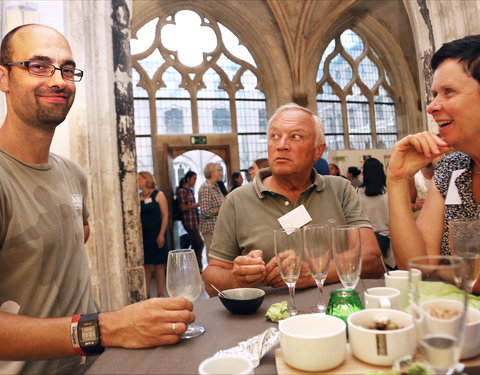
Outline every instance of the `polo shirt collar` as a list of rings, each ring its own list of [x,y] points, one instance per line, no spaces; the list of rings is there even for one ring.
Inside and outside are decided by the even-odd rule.
[[[252,183],[254,190],[257,195],[259,199],[263,199],[266,193],[270,193],[270,190],[267,189],[263,183],[264,179],[273,175],[270,167],[261,170],[257,173]],[[325,177],[317,173],[313,167],[310,175],[310,179],[314,178],[312,183],[307,190],[314,189],[318,192],[324,190],[325,186]]]

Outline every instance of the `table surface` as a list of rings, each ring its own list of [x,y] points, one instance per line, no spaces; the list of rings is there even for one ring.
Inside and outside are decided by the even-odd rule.
[[[205,327],[206,331],[203,335],[189,340],[183,340],[176,345],[164,346],[148,349],[137,349],[107,348],[90,368],[87,374],[196,374],[199,364],[205,359],[213,355],[218,351],[236,346],[239,342],[244,341],[263,332],[270,327],[278,327],[277,323],[268,322],[265,318],[265,313],[271,304],[289,299],[287,287],[275,289],[269,289],[266,294],[262,305],[256,313],[251,315],[235,315],[226,310],[217,297],[199,301],[194,303],[194,311],[196,315],[196,323]],[[296,308],[301,311],[306,311],[318,302],[318,293],[315,287],[296,291]],[[255,370],[255,374],[276,374],[275,355],[275,347],[262,358],[260,364]],[[363,300],[364,288],[384,285],[384,280],[364,280],[356,288]],[[330,291],[341,287],[341,284],[325,285],[324,295],[326,303],[328,303]]]
[[[147,349],[135,349],[107,348],[103,354],[99,356],[87,372],[87,374],[197,374],[199,364],[205,359],[214,355],[217,351],[227,349],[235,346],[240,342],[260,334],[270,327],[278,327],[277,323],[268,322],[265,318],[265,313],[271,304],[289,299],[288,288],[268,289],[261,307],[254,315],[235,315],[226,310],[217,297],[198,301],[194,303],[194,311],[196,315],[196,323],[205,327],[206,331],[203,335],[189,340],[182,340],[178,344]],[[306,311],[318,302],[318,292],[315,287],[296,291],[296,308],[301,311]],[[261,360],[259,365],[255,370],[255,374],[276,374],[275,351],[276,345]],[[363,303],[363,293],[367,287],[384,286],[384,280],[362,280],[356,288]],[[342,288],[341,284],[325,285],[324,296],[325,302],[328,303],[330,292],[335,289]],[[468,364],[465,372],[471,374],[480,374],[480,368],[476,362]]]

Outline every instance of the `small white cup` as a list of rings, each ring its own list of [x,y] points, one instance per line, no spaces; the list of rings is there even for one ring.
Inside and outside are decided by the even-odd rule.
[[[222,357],[212,357],[208,358],[201,362],[198,368],[198,373],[201,375],[223,375],[227,374],[236,375],[254,375],[254,366],[252,362],[248,358],[241,356],[224,356]]]
[[[295,316],[279,321],[280,340],[280,344],[285,362],[291,366],[300,370],[307,371],[326,371],[334,368],[338,366],[345,360],[346,354],[346,325],[344,321],[338,318],[332,316],[321,314],[308,314]]]
[[[461,301],[446,299],[433,299],[422,303],[423,316],[425,320],[426,330],[429,332],[441,332],[444,334],[448,334],[452,336],[457,336],[463,321],[463,304]],[[440,318],[433,316],[428,313],[430,309],[434,310],[437,309],[441,311],[445,309],[458,312],[458,314],[454,315],[450,318]]]
[[[384,275],[385,279],[385,286],[387,287],[394,288],[400,291],[399,310],[405,310],[409,305],[409,271],[401,270],[396,270],[394,271],[389,271],[389,274],[385,273]],[[421,271],[413,269],[412,272],[413,277],[418,281],[421,281]]]
[[[367,309],[375,308],[392,309],[399,309],[400,303],[400,299],[401,295],[399,290],[394,288],[384,287],[377,287],[373,288],[369,288],[364,294],[365,305]]]
[[[472,307],[468,307],[467,314],[467,320],[465,336],[464,341],[462,347],[461,355],[460,359],[472,358],[480,354],[480,311]]]

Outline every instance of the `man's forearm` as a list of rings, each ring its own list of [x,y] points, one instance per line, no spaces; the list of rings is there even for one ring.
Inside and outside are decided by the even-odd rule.
[[[209,296],[216,296],[217,292],[208,284],[211,283],[221,290],[231,289],[236,287],[232,273],[232,269],[228,269],[218,266],[212,265],[208,265],[205,269],[202,274],[203,279],[205,283],[205,288]]]
[[[42,319],[0,312],[0,340],[3,344],[0,347],[0,360],[35,360],[56,358],[74,355],[70,332],[71,317],[50,319]]]

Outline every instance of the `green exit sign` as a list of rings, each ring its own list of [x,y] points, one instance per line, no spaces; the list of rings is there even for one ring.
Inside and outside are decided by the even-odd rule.
[[[205,136],[191,136],[191,144],[194,145],[206,145],[207,143],[207,137]]]

